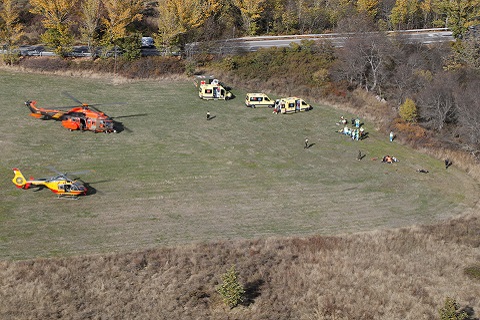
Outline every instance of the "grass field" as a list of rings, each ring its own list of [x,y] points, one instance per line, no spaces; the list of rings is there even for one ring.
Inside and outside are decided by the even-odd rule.
[[[243,103],[244,91],[233,90],[237,98],[230,101],[199,101],[192,81],[161,82],[147,81],[115,83],[113,81],[17,73],[0,70],[0,95],[1,99],[0,134],[1,159],[0,168],[0,259],[19,259],[139,249],[161,245],[224,239],[248,238],[275,235],[337,234],[431,222],[453,216],[474,205],[479,189],[475,181],[455,167],[445,170],[442,162],[388,140],[386,136],[375,131],[373,124],[365,123],[370,138],[357,142],[337,133],[335,124],[342,112],[310,101],[315,106],[311,112],[291,115],[275,115],[268,109],[247,109]],[[37,100],[39,106],[74,105],[73,101],[62,95],[65,90],[80,100],[89,103],[105,103],[100,108],[112,117],[131,116],[119,119],[130,130],[115,134],[101,134],[70,132],[54,121],[44,121],[30,117],[22,102],[28,99]],[[54,175],[46,166],[52,166],[63,172],[94,170],[81,177],[97,191],[77,201],[58,200],[50,191],[18,190],[11,182],[14,167],[19,167],[26,176],[43,177]],[[401,161],[393,165],[382,164],[380,160],[386,154],[394,155]],[[359,149],[367,156],[361,161],[355,160]],[[302,148],[306,136],[312,145],[309,149]],[[430,174],[418,174],[415,169],[428,169]],[[215,118],[206,122],[207,110]],[[117,102],[127,104],[113,106]]]

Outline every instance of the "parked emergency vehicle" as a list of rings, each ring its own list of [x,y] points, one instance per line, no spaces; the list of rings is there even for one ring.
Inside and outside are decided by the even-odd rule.
[[[228,100],[234,97],[231,92],[224,88],[217,78],[216,79],[211,76],[196,76],[194,82],[195,86],[197,86],[199,93],[199,97],[202,99],[219,99]]]
[[[246,96],[245,101],[245,105],[248,107],[256,108],[257,107],[274,107],[275,103],[275,101],[270,99],[266,94],[262,93],[247,93]]]
[[[275,112],[284,114],[289,113],[293,113],[312,110],[314,108],[309,104],[307,104],[304,100],[297,97],[286,97],[288,98],[283,98],[275,100]]]

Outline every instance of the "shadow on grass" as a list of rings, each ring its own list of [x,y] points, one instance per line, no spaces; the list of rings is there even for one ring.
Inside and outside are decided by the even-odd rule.
[[[91,185],[92,183],[87,183],[83,181],[82,180],[83,185],[87,188],[87,191],[86,196],[90,196],[98,193],[102,193]],[[111,182],[111,180],[104,180],[100,181],[97,181],[93,182],[93,184],[103,183],[107,182]]]
[[[255,302],[255,298],[259,297],[261,295],[260,291],[260,287],[264,284],[264,280],[260,279],[255,280],[255,281],[247,283],[244,288],[245,292],[244,297],[245,298],[243,302],[242,303],[243,306],[248,306],[254,303]]]
[[[146,116],[150,115],[147,113],[143,113],[139,114],[136,114],[121,116],[112,117],[112,118],[114,122],[114,128],[117,133],[119,133],[123,131],[132,132],[132,130],[131,130],[125,126],[122,122],[118,121],[117,119],[121,118],[125,118]]]
[[[460,310],[460,313],[464,312],[467,316],[467,317],[463,319],[468,320],[475,320],[480,319],[473,316],[475,316],[475,312],[473,308],[474,307],[466,306]]]

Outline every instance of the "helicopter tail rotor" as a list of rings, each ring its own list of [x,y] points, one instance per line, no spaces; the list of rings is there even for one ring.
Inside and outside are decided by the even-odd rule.
[[[27,181],[19,169],[15,168],[13,169],[14,173],[14,177],[12,180],[12,182],[17,186],[15,187],[23,189],[27,189],[30,187],[30,183],[27,182]]]

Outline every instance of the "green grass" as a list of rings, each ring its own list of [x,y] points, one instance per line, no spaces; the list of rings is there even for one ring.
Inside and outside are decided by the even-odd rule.
[[[0,171],[1,186],[0,193],[0,259],[19,259],[43,256],[138,249],[164,244],[277,235],[333,234],[430,222],[457,214],[474,203],[479,186],[465,174],[454,167],[445,170],[442,162],[388,140],[386,135],[376,132],[373,125],[367,122],[368,139],[357,142],[335,132],[340,128],[335,125],[341,114],[338,110],[316,104],[311,112],[288,115],[274,115],[269,108],[247,109],[243,103],[244,91],[234,90],[237,99],[229,101],[200,101],[191,81],[179,82],[143,81],[115,84],[111,81],[16,73],[0,71],[0,89],[2,100],[0,123],[0,144],[2,152]],[[131,131],[108,135],[67,131],[58,122],[33,119],[22,103],[28,99],[37,100],[39,106],[75,105],[61,94],[65,90],[82,102],[106,104],[101,109],[112,117],[133,116],[118,119]],[[26,176],[47,177],[52,175],[47,166],[66,172],[94,170],[80,177],[98,191],[77,201],[58,200],[50,191],[17,190],[11,182],[14,167],[19,167]],[[401,162],[393,165],[382,164],[380,160],[386,153],[396,156]],[[302,148],[306,135],[314,145],[308,149]],[[361,161],[355,160],[359,149],[367,156]],[[416,173],[417,168],[429,169],[430,173],[425,175]],[[206,122],[206,111],[216,117]]]

